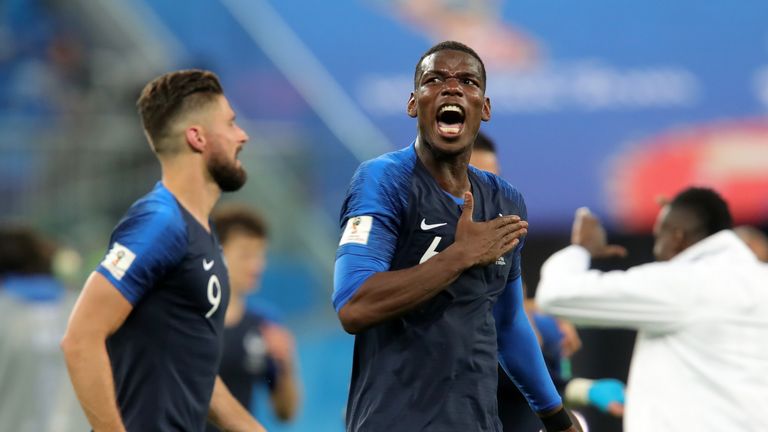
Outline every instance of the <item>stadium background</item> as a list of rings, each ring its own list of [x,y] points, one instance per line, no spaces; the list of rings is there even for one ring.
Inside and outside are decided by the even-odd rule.
[[[527,197],[531,228],[524,256],[525,278],[535,287],[539,266],[549,253],[566,244],[573,210],[586,204],[605,219],[616,239],[630,246],[630,261],[601,263],[606,269],[650,260],[650,229],[659,195],[670,196],[689,183],[715,186],[729,199],[739,222],[766,227],[768,212],[768,3],[758,0],[737,2],[651,1],[630,3],[605,1],[401,0],[334,1],[198,0],[183,3],[170,0],[4,0],[0,11],[0,222],[24,222],[38,228],[83,257],[60,273],[75,291],[104,252],[110,230],[128,206],[155,183],[160,170],[141,133],[134,106],[140,87],[150,78],[173,68],[201,67],[217,71],[251,141],[241,154],[251,179],[243,190],[224,199],[248,202],[264,213],[273,228],[268,270],[259,297],[275,305],[297,337],[305,400],[295,423],[282,427],[263,415],[274,431],[340,431],[350,369],[352,338],[341,331],[330,304],[334,250],[338,238],[337,213],[350,176],[360,161],[411,143],[416,123],[404,114],[416,59],[436,40],[460,39],[478,50],[487,63],[494,118],[482,128],[498,143],[503,173]],[[633,336],[628,331],[583,330],[584,348],[574,359],[574,372],[581,375],[625,377]],[[590,413],[596,431],[620,431],[619,422]]]

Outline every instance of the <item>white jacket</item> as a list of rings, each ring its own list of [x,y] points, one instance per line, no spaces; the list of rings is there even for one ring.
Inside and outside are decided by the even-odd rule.
[[[638,333],[627,386],[624,432],[741,432],[768,431],[768,277],[768,266],[759,262],[741,240],[730,229],[713,235],[693,245],[669,261],[641,265],[625,271],[601,272],[589,269],[590,255],[583,247],[571,246],[556,253],[545,262],[535,300],[544,312],[569,319],[580,325],[636,329]]]

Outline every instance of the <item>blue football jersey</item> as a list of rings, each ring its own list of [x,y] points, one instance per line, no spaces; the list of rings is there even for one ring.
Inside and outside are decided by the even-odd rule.
[[[374,326],[356,335],[350,393],[347,410],[347,430],[355,431],[501,431],[496,402],[498,351],[493,307],[508,283],[520,277],[520,254],[521,245],[487,266],[470,268],[439,294],[401,316]],[[340,261],[353,268],[356,262],[377,262],[378,271],[398,270],[415,266],[440,252],[453,243],[457,223],[462,211],[461,201],[442,190],[417,157],[415,147],[411,146],[363,163],[354,175],[341,211],[341,227],[343,231],[337,253],[337,271]],[[469,167],[469,178],[475,203],[473,217],[476,222],[492,220],[502,215],[517,215],[526,220],[526,208],[521,194],[504,180],[492,174]],[[333,301],[337,311],[351,298],[358,284],[335,283]]]
[[[253,409],[253,398],[255,387],[259,385],[265,385],[271,392],[276,387],[277,371],[275,362],[269,354],[267,345],[263,338],[261,329],[266,320],[261,316],[251,311],[246,311],[241,320],[235,325],[231,327],[225,327],[223,354],[220,367],[219,375],[234,397],[247,409]],[[207,432],[215,432],[219,429],[209,424]]]
[[[109,251],[97,269],[133,305],[133,309],[121,327],[106,342],[113,370],[120,413],[128,431],[204,431],[211,396],[221,357],[224,316],[229,299],[229,283],[226,268],[217,239],[189,214],[162,184],[158,183],[153,190],[134,204],[112,232]]]

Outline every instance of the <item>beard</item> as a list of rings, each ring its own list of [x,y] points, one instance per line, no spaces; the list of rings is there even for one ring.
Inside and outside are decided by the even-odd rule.
[[[207,167],[209,172],[216,183],[223,192],[231,192],[239,190],[245,183],[247,179],[247,174],[244,168],[237,166],[236,162],[229,162],[222,154],[218,154],[208,160]]]

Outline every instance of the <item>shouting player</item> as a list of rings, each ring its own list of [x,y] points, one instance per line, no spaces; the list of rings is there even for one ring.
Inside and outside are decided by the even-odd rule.
[[[526,209],[521,194],[501,178],[468,166],[472,148],[481,123],[491,118],[491,102],[485,95],[486,75],[483,63],[473,49],[451,40],[432,47],[418,61],[406,113],[418,121],[418,135],[412,145],[361,164],[354,176],[341,210],[341,238],[336,257],[333,302],[344,329],[356,335],[347,418],[347,431],[501,431],[496,402],[497,360],[514,379],[543,420],[548,431],[576,431],[549,376],[537,341],[523,310],[520,251],[527,230]]]

